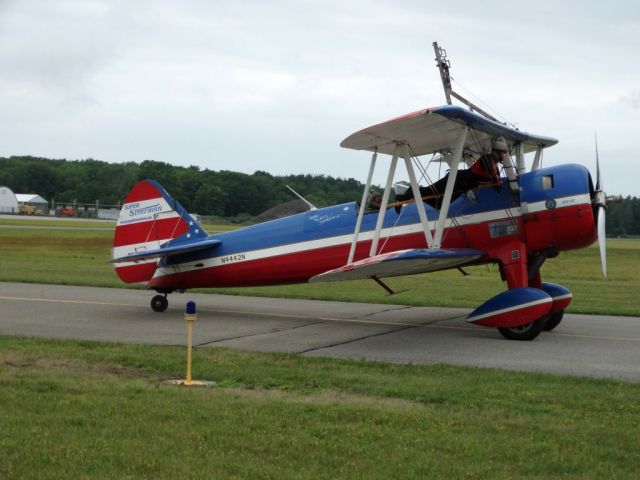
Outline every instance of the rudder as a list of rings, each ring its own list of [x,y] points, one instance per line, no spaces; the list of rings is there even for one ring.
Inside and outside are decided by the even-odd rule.
[[[148,250],[157,249],[171,240],[184,236],[188,238],[199,238],[207,235],[186,210],[166,192],[164,188],[153,180],[142,180],[135,185],[126,198],[119,215],[114,236],[112,255],[113,259]],[[159,259],[120,263],[115,265],[116,273],[123,282],[130,283],[146,283],[153,277]]]

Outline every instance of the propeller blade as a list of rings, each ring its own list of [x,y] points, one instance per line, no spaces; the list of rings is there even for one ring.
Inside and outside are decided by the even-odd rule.
[[[601,190],[601,178],[599,166],[599,159],[598,150],[597,139],[597,135],[594,131],[595,144],[596,156],[596,184],[595,189],[596,191]]]
[[[606,253],[606,234],[605,230],[606,218],[606,208],[603,206],[599,206],[598,211],[597,226],[599,247],[601,260],[602,270],[603,274],[606,279],[607,276]]]

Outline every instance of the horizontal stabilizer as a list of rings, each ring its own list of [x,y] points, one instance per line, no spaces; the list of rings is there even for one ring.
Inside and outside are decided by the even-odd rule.
[[[367,258],[315,276],[311,278],[309,282],[321,282],[351,280],[378,277],[382,278],[387,277],[416,274],[442,270],[459,267],[470,263],[484,256],[484,252],[472,249],[409,249],[386,253]]]
[[[168,257],[179,255],[211,248],[222,244],[221,240],[215,239],[206,239],[188,243],[181,243],[176,245],[163,247],[158,249],[137,251],[127,255],[111,260],[111,263],[135,262],[157,258]]]

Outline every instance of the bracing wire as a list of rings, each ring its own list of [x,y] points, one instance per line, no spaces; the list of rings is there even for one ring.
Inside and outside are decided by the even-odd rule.
[[[516,124],[510,121],[491,106],[475,94],[468,88],[463,85],[459,81],[455,80],[455,82],[467,95],[472,97],[480,106],[487,110],[491,113],[497,118],[502,120],[506,124],[511,125],[515,127]],[[451,78],[452,82],[455,79]]]
[[[410,157],[413,162],[418,168],[421,174],[420,178],[418,181],[418,186],[425,177],[429,180],[428,174],[426,172],[426,168],[423,167],[422,164],[409,145]],[[400,212],[390,231],[388,236],[386,236],[382,245],[378,250],[378,252],[383,251],[387,243],[391,237],[401,218],[404,212],[404,209],[400,209]],[[434,153],[429,163],[432,161],[435,156]]]

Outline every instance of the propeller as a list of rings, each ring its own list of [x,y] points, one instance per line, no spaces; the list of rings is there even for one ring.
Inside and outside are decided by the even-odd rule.
[[[606,233],[605,229],[606,217],[606,206],[601,205],[598,207],[597,220],[597,227],[599,246],[601,261],[603,275],[606,279],[607,275],[606,252]]]
[[[596,183],[593,203],[597,209],[596,213],[597,217],[597,229],[602,271],[605,278],[607,277],[606,268],[606,196],[602,189],[602,183],[599,165],[599,160],[597,140],[597,134],[594,133],[596,157]]]
[[[597,222],[597,230],[600,254],[602,270],[604,277],[607,278],[606,245],[606,220],[607,200],[612,203],[621,201],[621,197],[607,197],[603,189],[603,185],[599,165],[599,160],[597,140],[597,135],[594,134],[595,138],[596,164],[596,184],[593,199],[593,205],[596,210]]]

